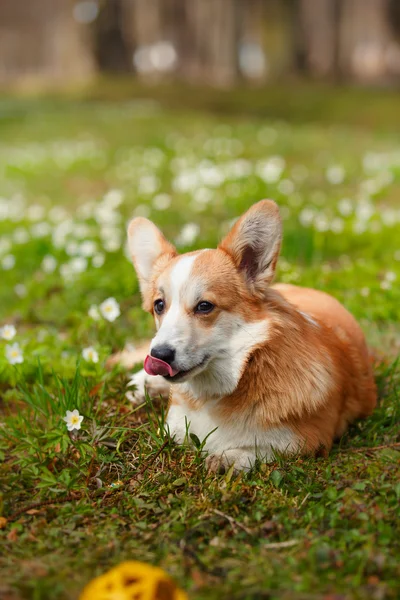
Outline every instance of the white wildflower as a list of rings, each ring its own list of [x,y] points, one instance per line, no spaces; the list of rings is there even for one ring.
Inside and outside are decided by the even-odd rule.
[[[3,270],[12,270],[15,265],[16,260],[14,255],[10,254],[4,256],[1,262],[1,263]]]
[[[28,242],[30,238],[28,231],[24,228],[23,227],[20,227],[16,228],[13,234],[13,238],[16,243],[19,244],[24,244]]]
[[[13,365],[15,364],[19,364],[23,363],[24,360],[22,351],[18,343],[15,343],[11,345],[6,345],[5,351],[8,362]]]
[[[343,182],[345,177],[345,171],[343,167],[339,165],[331,165],[326,171],[326,180],[333,185],[337,185]]]
[[[89,318],[90,316],[93,320],[97,320],[96,321],[100,319],[100,314],[97,306],[95,305],[91,305],[88,312]]]
[[[97,246],[95,242],[91,240],[86,240],[80,244],[79,250],[79,254],[84,257],[90,257],[94,255],[97,249]]]
[[[31,221],[39,221],[44,218],[45,214],[45,210],[43,206],[39,205],[31,205],[31,206],[27,208],[26,214],[27,218]]]
[[[77,242],[75,241],[69,241],[66,245],[65,250],[68,255],[68,256],[72,256],[78,254],[79,250],[79,246]]]
[[[57,260],[51,255],[46,255],[43,259],[41,264],[42,270],[46,273],[50,273],[54,272],[57,266]]]
[[[165,210],[169,208],[171,204],[171,197],[170,195],[163,193],[165,194],[159,194],[154,197],[152,203],[153,208],[157,210]]]
[[[293,182],[289,179],[285,179],[280,182],[278,186],[278,190],[281,194],[289,196],[290,195],[294,192],[295,187]]]
[[[83,357],[87,362],[98,363],[99,359],[99,357],[97,351],[92,347],[88,347],[83,349],[82,354]]]
[[[194,201],[202,206],[204,206],[211,202],[214,196],[213,192],[208,188],[204,187],[201,187],[194,191],[193,198]]]
[[[256,171],[259,177],[267,183],[274,183],[278,182],[285,168],[285,162],[283,158],[277,156],[265,161],[259,162],[256,167]]]
[[[139,204],[134,211],[133,215],[136,217],[137,216],[145,217],[145,218],[149,217],[151,211],[150,210],[149,206],[148,206],[144,204]]]
[[[106,252],[114,252],[118,251],[121,247],[121,242],[120,238],[116,238],[114,239],[108,239],[104,240],[103,245],[104,248]]]
[[[337,234],[339,234],[343,231],[344,227],[344,222],[341,218],[337,217],[331,221],[330,227],[331,231]]]
[[[188,223],[184,225],[176,240],[177,245],[181,246],[190,245],[195,241],[199,234],[200,230],[199,226],[195,223]]]
[[[77,257],[72,258],[70,262],[69,263],[70,268],[72,273],[82,273],[87,270],[88,262],[86,258],[81,256],[77,256]]]
[[[115,321],[121,314],[119,305],[115,298],[111,297],[103,302],[100,306],[100,311],[103,317],[107,320],[111,322]]]
[[[56,206],[51,209],[50,210],[48,214],[49,219],[54,223],[59,223],[67,218],[68,213],[67,212],[64,208]]]
[[[16,334],[16,330],[14,326],[14,325],[7,324],[0,328],[0,338],[1,338],[8,341],[12,340],[15,336]]]
[[[26,296],[27,294],[27,290],[25,285],[21,283],[22,284],[18,284],[14,287],[14,291],[18,297],[22,298]]]
[[[305,227],[307,227],[311,225],[314,219],[315,215],[315,210],[310,207],[306,207],[300,212],[299,216],[299,220],[301,224]]]
[[[157,190],[159,186],[159,182],[158,178],[153,175],[145,175],[140,178],[139,183],[138,190],[139,194],[149,195],[154,194]]]
[[[0,254],[4,254],[7,252],[9,252],[12,246],[10,240],[5,237],[6,236],[2,236],[0,239]]]
[[[321,232],[325,232],[329,230],[330,224],[329,220],[328,220],[327,216],[322,213],[318,213],[314,220],[314,226],[317,231]]]
[[[92,264],[95,268],[99,268],[102,267],[105,261],[105,258],[103,254],[99,253],[95,254],[92,259]]]
[[[66,415],[63,419],[66,423],[68,431],[71,431],[75,429],[78,430],[81,428],[81,424],[84,417],[80,415],[77,409],[76,409],[72,411],[67,410]]]
[[[123,199],[124,195],[122,191],[118,189],[110,189],[105,195],[103,199],[103,202],[108,206],[113,209],[117,208],[123,201]]]
[[[349,216],[353,211],[353,204],[351,200],[347,198],[342,198],[338,203],[338,209],[341,215],[344,216]]]
[[[395,281],[397,277],[396,273],[392,271],[388,271],[385,275],[385,280],[390,282],[394,282]]]
[[[47,222],[40,222],[33,225],[32,225],[31,229],[31,233],[34,238],[42,238],[47,236],[51,234],[52,230],[52,229],[51,225]]]

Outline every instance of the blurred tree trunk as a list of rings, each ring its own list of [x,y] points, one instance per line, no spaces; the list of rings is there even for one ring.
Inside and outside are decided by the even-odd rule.
[[[88,29],[74,20],[70,0],[31,0],[25,3],[12,0],[0,0],[0,80],[26,83],[47,80],[64,81],[85,79],[93,74],[96,68],[93,56],[92,41]]]
[[[349,77],[361,80],[379,81],[385,79],[390,69],[388,62],[389,53],[394,41],[393,32],[390,25],[389,16],[390,0],[346,0],[343,4],[340,32],[340,45],[339,60],[342,71]]]
[[[187,52],[181,56],[181,70],[190,79],[210,83],[220,86],[230,85],[235,82],[239,74],[238,61],[239,21],[238,0],[179,0],[186,5],[184,11],[186,19],[187,34],[183,43]]]
[[[294,23],[293,17],[295,8],[292,1],[284,0],[262,0],[263,8],[262,14],[258,17],[263,30],[263,47],[266,53],[268,76],[273,78],[283,76],[281,74],[291,72],[295,64],[296,41],[294,35],[299,26],[298,22]]]
[[[100,69],[105,71],[116,72],[128,72],[133,70],[133,56],[134,46],[133,41],[134,37],[130,11],[130,2],[126,0],[104,0],[99,3],[99,14],[93,25],[95,45],[95,55]],[[130,28],[126,25],[130,23]]]
[[[337,6],[338,0],[299,0],[297,11],[298,9],[299,26],[301,33],[303,39],[299,42],[301,49],[302,65],[312,76],[331,76],[336,74],[337,66],[337,49],[338,37],[336,33],[338,24],[337,15]]]

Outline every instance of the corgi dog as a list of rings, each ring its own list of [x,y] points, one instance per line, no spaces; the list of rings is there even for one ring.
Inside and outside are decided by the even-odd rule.
[[[328,452],[335,439],[343,435],[349,423],[372,412],[376,404],[376,389],[365,338],[356,320],[337,300],[323,292],[286,284],[271,285],[275,272],[282,239],[282,226],[278,207],[272,200],[263,200],[253,205],[236,223],[216,249],[199,250],[180,255],[151,221],[140,217],[133,219],[128,226],[128,245],[139,282],[144,309],[153,314],[157,332],[151,342],[143,370],[133,376],[131,383],[136,386],[136,399],[143,400],[145,387],[152,394],[167,394],[171,385],[170,403],[165,425],[177,443],[183,443],[190,431],[206,444],[208,470],[221,472],[233,465],[235,471],[251,469],[257,458],[264,462],[273,459],[276,452],[286,454]]]

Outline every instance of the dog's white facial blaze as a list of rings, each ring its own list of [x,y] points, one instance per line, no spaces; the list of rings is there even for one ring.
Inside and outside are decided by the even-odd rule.
[[[177,366],[182,370],[187,370],[192,368],[190,357],[185,356],[188,350],[187,346],[189,342],[190,330],[189,318],[185,310],[185,297],[187,293],[187,289],[190,285],[190,275],[197,254],[180,257],[169,273],[169,280],[165,282],[161,275],[160,281],[165,292],[166,311],[165,315],[162,319],[156,315],[157,332],[156,336],[152,339],[150,350],[157,346],[167,344],[175,349]]]

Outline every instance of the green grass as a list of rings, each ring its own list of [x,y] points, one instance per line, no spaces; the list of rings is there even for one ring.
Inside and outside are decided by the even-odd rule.
[[[102,84],[81,95],[0,99],[0,325],[13,324],[18,332],[12,341],[0,340],[0,515],[8,521],[0,532],[0,596],[11,599],[74,600],[87,581],[123,560],[136,559],[163,566],[194,599],[398,599],[400,592],[400,438],[399,292],[400,269],[400,167],[398,98],[394,92],[335,91],[310,88],[212,93],[169,88],[149,92],[129,84]],[[133,214],[148,214],[172,240],[181,239],[182,250],[215,245],[234,219],[257,199],[273,197],[282,208],[285,235],[278,280],[326,289],[344,303],[360,321],[379,358],[376,368],[380,394],[379,407],[368,420],[355,424],[327,458],[279,459],[246,475],[208,476],[199,448],[178,447],[158,433],[164,415],[160,400],[135,409],[125,396],[128,375],[120,366],[108,371],[104,363],[111,353],[152,334],[152,320],[141,311],[137,280],[124,252],[125,221]],[[89,317],[88,310],[111,296],[117,300],[122,313],[114,322]],[[84,417],[81,430],[70,436],[62,417],[75,407]],[[23,364],[10,365],[5,347],[16,342],[23,353]],[[180,235],[185,223],[199,224],[199,234],[185,241]],[[95,347],[100,361],[88,363],[81,354],[86,347]]]

